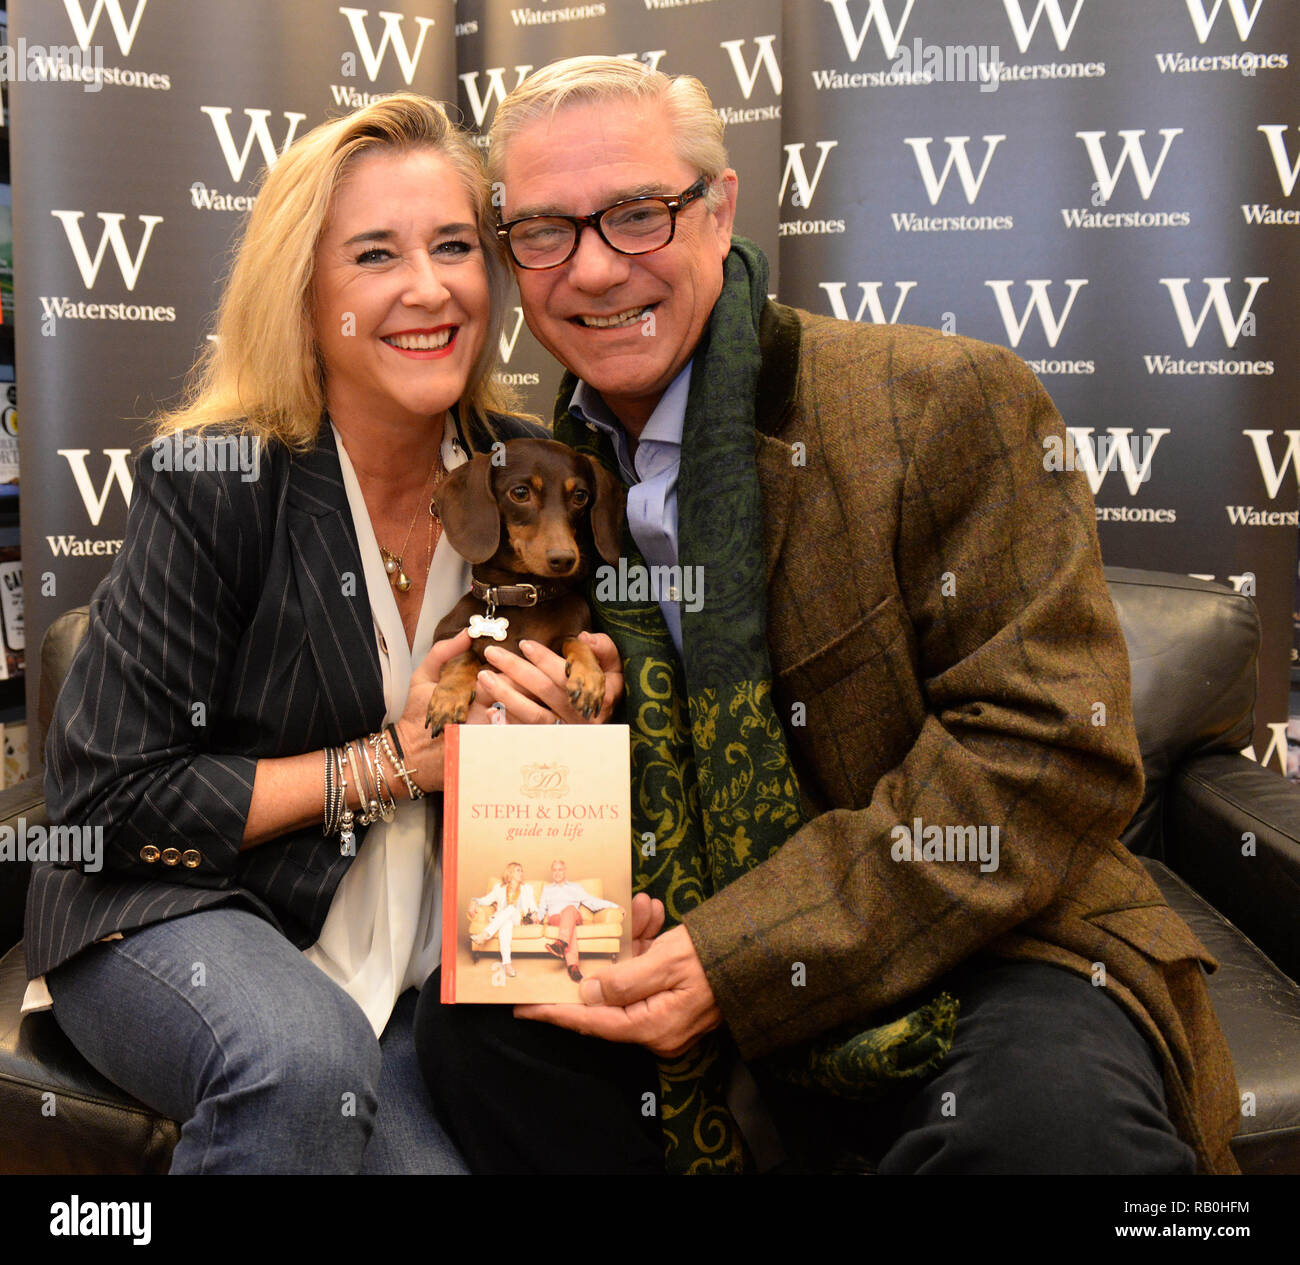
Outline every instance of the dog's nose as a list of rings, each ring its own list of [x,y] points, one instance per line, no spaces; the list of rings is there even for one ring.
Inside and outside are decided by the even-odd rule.
[[[548,565],[554,574],[563,574],[572,570],[578,557],[573,550],[556,550],[548,550],[546,556]]]

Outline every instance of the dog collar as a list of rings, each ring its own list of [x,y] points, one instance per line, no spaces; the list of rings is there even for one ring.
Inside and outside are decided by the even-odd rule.
[[[470,593],[488,606],[489,617],[497,606],[531,607],[565,593],[571,586],[567,583],[550,582],[489,586],[483,584],[476,579],[472,579]]]

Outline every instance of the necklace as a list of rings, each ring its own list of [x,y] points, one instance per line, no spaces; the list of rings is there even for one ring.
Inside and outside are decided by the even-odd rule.
[[[423,495],[421,501],[417,506],[400,550],[395,552],[379,545],[386,572],[394,589],[403,594],[410,590],[412,582],[404,569],[403,558],[415,523],[419,516],[424,500]],[[441,454],[439,450],[435,457],[424,486],[426,494],[436,471],[442,471]],[[430,528],[428,538],[427,565],[431,563],[433,544],[433,528],[434,516],[430,510]]]

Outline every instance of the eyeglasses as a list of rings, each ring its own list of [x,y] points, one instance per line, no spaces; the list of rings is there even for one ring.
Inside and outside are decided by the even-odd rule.
[[[708,178],[702,177],[693,185],[677,196],[657,195],[626,199],[586,216],[539,215],[522,218],[498,225],[497,236],[506,242],[514,262],[523,269],[536,270],[555,268],[565,263],[576,253],[582,228],[593,227],[608,246],[619,253],[634,256],[658,251],[673,241],[677,213],[695,200],[704,196],[710,184]]]

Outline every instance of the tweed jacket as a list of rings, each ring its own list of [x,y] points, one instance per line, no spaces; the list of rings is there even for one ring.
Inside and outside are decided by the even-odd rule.
[[[103,828],[103,870],[94,873],[46,862],[33,866],[25,914],[25,954],[29,979],[49,971],[98,939],[229,902],[264,916],[301,948],[316,941],[338,884],[352,861],[316,824],[241,852],[257,759],[333,747],[379,728],[386,710],[373,623],[353,521],[331,428],[323,424],[316,447],[300,456],[274,444],[262,456],[258,479],[244,482],[239,473],[154,471],[149,448],[138,458],[124,546],[91,601],[88,631],[58,697],[47,741],[45,790],[52,822]],[[469,421],[459,426],[462,448],[485,451],[493,437]],[[492,419],[498,436],[544,435],[542,428],[514,419]]]
[[[769,644],[778,714],[804,720],[785,729],[811,819],[775,855],[688,914],[685,920],[725,1019],[744,1057],[760,1056],[914,998],[965,960],[981,954],[1057,964],[1103,985],[1149,1038],[1162,1064],[1170,1117],[1206,1172],[1237,1171],[1228,1147],[1240,1110],[1231,1062],[1202,978],[1214,961],[1117,838],[1141,800],[1142,768],[1131,716],[1128,657],[1101,568],[1092,497],[1082,473],[1045,470],[1044,437],[1064,437],[1063,423],[1043,388],[1020,359],[1004,349],[920,328],[841,322],[769,303],[760,328],[757,459],[764,514]],[[923,826],[999,827],[998,867],[893,858],[898,826],[914,829]],[[790,988],[793,962],[805,963],[805,987]]]

